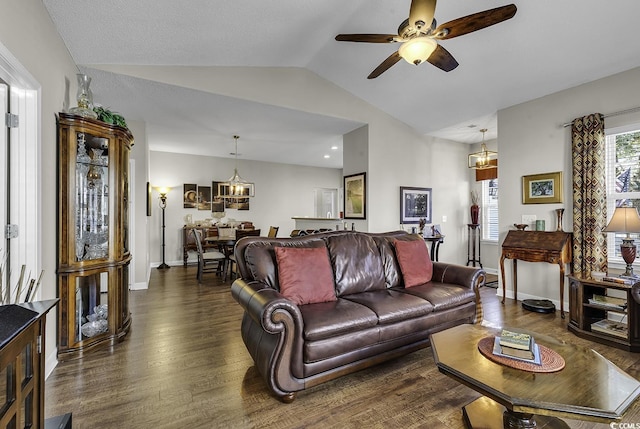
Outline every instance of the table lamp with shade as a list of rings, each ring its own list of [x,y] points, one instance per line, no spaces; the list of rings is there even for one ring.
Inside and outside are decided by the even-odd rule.
[[[639,278],[640,276],[634,274],[632,265],[636,257],[636,246],[633,239],[630,236],[631,233],[640,233],[640,215],[635,207],[624,206],[626,207],[616,207],[613,215],[603,232],[626,233],[626,237],[622,239],[621,249],[621,253],[626,265],[626,269],[623,276]]]

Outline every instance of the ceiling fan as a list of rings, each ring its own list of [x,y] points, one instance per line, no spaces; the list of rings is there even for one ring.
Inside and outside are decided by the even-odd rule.
[[[473,32],[493,25],[512,18],[518,9],[512,4],[480,12],[459,18],[438,26],[434,17],[436,4],[436,0],[412,0],[409,18],[400,24],[397,35],[389,34],[339,34],[334,39],[338,41],[343,41],[373,43],[402,43],[399,49],[382,62],[368,77],[368,79],[376,78],[403,58],[408,62],[417,65],[425,61],[447,72],[456,68],[459,64],[447,50],[438,44],[437,40],[446,40]]]

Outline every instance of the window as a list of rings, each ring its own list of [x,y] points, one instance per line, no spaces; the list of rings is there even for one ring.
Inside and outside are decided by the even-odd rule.
[[[607,198],[607,220],[611,218],[616,207],[631,205],[640,211],[640,124],[630,127],[612,129],[606,131],[606,176]],[[620,245],[625,234],[609,233],[608,244],[608,253],[610,262],[624,264],[620,252]],[[632,234],[632,238],[637,238],[637,235]]]
[[[482,230],[482,240],[498,241],[499,235],[498,226],[499,228],[498,215],[498,178],[487,180],[482,181],[482,202],[483,212],[481,216]]]

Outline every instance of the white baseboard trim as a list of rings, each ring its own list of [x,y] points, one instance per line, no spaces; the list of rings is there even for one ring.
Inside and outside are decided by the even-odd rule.
[[[130,290],[143,290],[148,289],[148,282],[140,282],[130,285]]]
[[[53,352],[49,353],[50,354],[46,357],[45,364],[45,381],[53,371],[57,365],[58,364],[57,355],[57,348],[54,348]]]
[[[171,267],[183,267],[183,261],[181,260],[179,260],[174,261],[166,261],[166,264],[170,266]],[[153,262],[150,264],[151,268],[157,268],[163,262]],[[195,260],[189,260],[186,262],[198,262]]]

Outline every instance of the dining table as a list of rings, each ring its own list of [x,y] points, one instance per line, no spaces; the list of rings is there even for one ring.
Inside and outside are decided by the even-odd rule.
[[[235,234],[232,236],[225,235],[221,236],[219,235],[206,237],[204,240],[206,243],[213,244],[218,244],[218,250],[225,255],[225,259],[223,271],[223,279],[226,280],[228,271],[230,271],[229,267],[230,268],[234,262],[232,257],[236,240]]]

